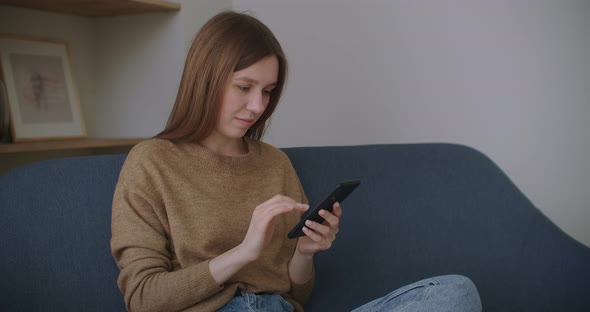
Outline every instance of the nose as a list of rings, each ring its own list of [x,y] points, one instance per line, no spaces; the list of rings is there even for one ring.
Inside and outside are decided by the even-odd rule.
[[[266,106],[265,99],[262,94],[262,93],[257,92],[253,92],[249,98],[246,107],[247,110],[253,113],[259,114],[263,112]]]

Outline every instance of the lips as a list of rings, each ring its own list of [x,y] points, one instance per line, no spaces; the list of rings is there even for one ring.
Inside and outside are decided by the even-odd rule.
[[[248,127],[254,124],[255,120],[256,119],[246,119],[238,118],[236,117],[237,120],[243,125]]]

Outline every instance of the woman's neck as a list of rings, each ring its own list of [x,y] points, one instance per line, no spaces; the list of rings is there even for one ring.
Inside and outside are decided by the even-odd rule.
[[[217,154],[225,156],[243,156],[249,153],[248,146],[244,138],[232,140],[227,139],[225,140],[218,138],[216,138],[213,134],[199,143],[203,147]]]

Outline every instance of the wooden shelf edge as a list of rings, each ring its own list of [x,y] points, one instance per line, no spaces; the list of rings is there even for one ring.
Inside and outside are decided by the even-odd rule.
[[[75,140],[59,141],[37,142],[16,143],[4,144],[0,144],[0,154],[8,154],[28,152],[36,152],[53,151],[78,149],[101,148],[132,146],[147,139],[141,138],[127,138],[123,139],[93,139]]]
[[[168,11],[177,11],[181,9],[181,5],[180,3],[162,0],[129,0],[129,1],[153,6],[153,7]]]
[[[178,11],[182,8],[180,3],[163,0],[96,0],[92,1],[84,0],[65,0],[50,1],[28,0],[0,0],[0,5],[4,5],[30,9],[72,15],[91,17],[103,17],[160,12],[169,12]]]

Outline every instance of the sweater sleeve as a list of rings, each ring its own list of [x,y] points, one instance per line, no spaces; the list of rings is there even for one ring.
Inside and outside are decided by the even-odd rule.
[[[177,311],[185,309],[202,301],[221,291],[224,287],[217,284],[211,275],[209,268],[209,260],[173,272],[170,248],[170,243],[167,237],[162,219],[165,214],[162,207],[157,207],[157,201],[150,199],[147,195],[149,190],[143,190],[149,178],[131,153],[121,172],[113,199],[111,237],[111,251],[120,269],[120,274],[118,278],[118,285],[123,294],[126,307],[128,311]]]

